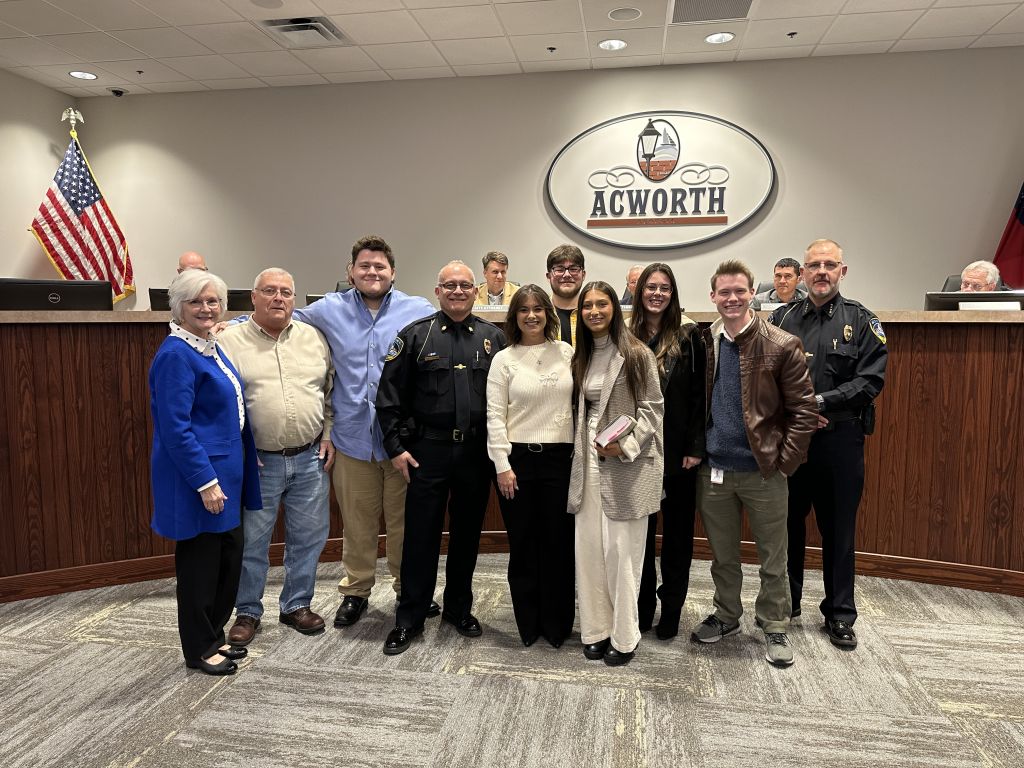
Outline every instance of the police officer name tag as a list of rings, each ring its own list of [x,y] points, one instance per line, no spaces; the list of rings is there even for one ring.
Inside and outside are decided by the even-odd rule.
[[[710,479],[712,484],[716,484],[721,485],[724,481],[724,474],[723,469],[711,467],[711,475]]]

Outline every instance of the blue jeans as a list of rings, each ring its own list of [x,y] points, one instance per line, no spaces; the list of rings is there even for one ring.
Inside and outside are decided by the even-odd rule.
[[[280,598],[280,612],[289,613],[299,608],[310,606],[314,591],[317,563],[329,533],[329,475],[324,470],[324,462],[318,458],[319,447],[319,442],[307,451],[292,457],[259,451],[258,456],[263,465],[260,469],[260,481],[264,507],[260,510],[243,510],[244,551],[241,576],[236,601],[236,614],[260,618],[263,613],[262,600],[269,563],[268,552],[279,506],[283,502],[285,514],[285,579]]]

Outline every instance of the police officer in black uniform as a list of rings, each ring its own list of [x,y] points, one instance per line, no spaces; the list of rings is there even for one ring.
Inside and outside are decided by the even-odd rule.
[[[441,270],[435,292],[442,310],[403,328],[387,354],[375,403],[385,448],[393,464],[409,481],[405,509],[405,530],[401,573],[402,589],[396,616],[396,626],[385,639],[384,654],[401,654],[422,630],[434,593],[445,511],[449,514],[449,541],[442,617],[464,636],[477,638],[483,630],[472,612],[472,578],[476,563],[482,524],[495,469],[486,452],[486,383],[491,359],[507,342],[500,328],[471,314],[476,294],[475,276],[468,266],[455,260]]]
[[[840,246],[830,239],[812,241],[806,250],[803,276],[809,295],[774,311],[769,321],[802,340],[813,382],[819,411],[819,429],[812,440],[807,460],[789,480],[788,566],[793,616],[799,616],[803,584],[806,518],[813,506],[822,542],[823,575],[825,596],[820,606],[832,644],[852,650],[858,643],[853,627],[857,617],[854,595],[856,514],[864,485],[864,436],[874,431],[874,399],[883,388],[887,360],[886,337],[878,318],[862,305],[839,294],[839,282],[848,272]]]

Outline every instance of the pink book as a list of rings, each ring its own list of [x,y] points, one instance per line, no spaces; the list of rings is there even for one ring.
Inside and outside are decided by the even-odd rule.
[[[620,439],[631,432],[637,423],[635,419],[627,415],[621,415],[611,423],[596,436],[595,441],[602,448]]]

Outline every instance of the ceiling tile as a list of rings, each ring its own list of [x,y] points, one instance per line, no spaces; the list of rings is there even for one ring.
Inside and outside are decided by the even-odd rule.
[[[971,6],[994,5],[1001,4],[996,0],[936,0],[933,6],[934,8],[955,7]]]
[[[749,22],[743,43],[745,48],[790,47],[817,44],[832,22],[832,17],[820,17],[794,18],[754,21]],[[790,38],[788,34],[795,31],[797,36]]]
[[[893,44],[893,40],[886,41],[873,41],[818,45],[813,52],[812,56],[827,56],[886,53]]]
[[[583,5],[585,29],[592,30],[625,29],[652,27],[659,27],[664,28],[668,17],[668,0],[588,0]],[[632,21],[620,21],[611,19],[608,15],[610,11],[623,7],[634,8],[641,11],[641,16]]]
[[[910,38],[963,36],[971,34],[983,34],[1016,7],[1008,5],[988,5],[986,6],[947,8],[934,8],[927,11],[917,23],[907,32],[906,37]]]
[[[665,32],[664,28],[625,29],[602,30],[599,34],[589,34],[590,52],[595,59],[603,57],[614,58],[621,58],[645,55],[662,55]],[[619,51],[604,51],[598,47],[598,43],[602,40],[611,38],[624,40],[628,47]]]
[[[932,6],[935,0],[848,0],[842,10],[843,14],[870,13],[868,12],[890,11],[924,9]]]
[[[96,32],[40,37],[39,39],[86,61],[101,61],[138,59],[141,55],[139,51],[104,33]]]
[[[59,78],[49,73],[41,72],[37,67],[16,67],[8,69],[7,71],[26,79],[46,85],[52,88],[59,88],[63,91],[66,87],[81,87],[82,81],[73,79],[66,77],[66,71],[63,78]],[[76,86],[70,86],[68,82],[80,84]]]
[[[94,96],[87,88],[78,88],[65,86],[61,86],[60,91],[65,94],[79,98],[86,98]]]
[[[344,47],[342,48],[326,48],[295,51],[294,55],[315,71],[321,73],[338,73],[378,69],[377,65],[362,49],[355,47]]]
[[[404,9],[403,3],[399,0],[315,0],[317,4],[326,15],[336,14],[355,13]]]
[[[482,64],[472,65],[454,66],[454,70],[458,76],[486,76],[499,75],[520,74],[522,71],[517,63],[506,63]]]
[[[577,32],[583,30],[582,20],[577,0],[544,0],[540,2],[526,2],[503,4],[494,7],[508,35],[521,35],[551,32]]]
[[[387,70],[420,67],[444,66],[446,62],[431,42],[410,42],[402,43],[368,46],[364,50],[379,66]]]
[[[385,11],[377,13],[350,14],[330,17],[333,22],[358,44],[365,45],[410,42],[426,40],[427,37],[410,12],[404,11]]]
[[[642,55],[640,56],[632,56],[618,57],[614,59],[602,58],[594,58],[593,65],[595,69],[625,68],[632,67],[655,66],[662,64],[662,55]]]
[[[465,6],[480,5],[489,5],[488,0],[404,0],[405,7],[412,9]]]
[[[454,72],[448,67],[427,67],[424,68],[389,70],[388,74],[396,80],[426,79],[437,78],[454,77]]]
[[[513,47],[520,61],[547,61],[559,59],[590,59],[586,34],[582,33],[567,33],[515,36],[510,38]],[[556,49],[548,52],[549,46]]]
[[[443,8],[413,11],[413,15],[425,32],[435,40],[502,36],[504,32],[493,9],[489,6],[466,6],[468,7]]]
[[[815,46],[811,45],[803,46],[792,46],[755,49],[746,49],[740,50],[737,54],[737,61],[778,59],[809,57],[812,53]]]
[[[335,83],[349,83],[391,80],[387,73],[380,70],[373,70],[371,71],[365,71],[345,73],[328,73],[323,76],[330,82]]]
[[[27,34],[7,24],[0,23],[0,39],[26,36]]]
[[[667,65],[722,62],[732,61],[736,59],[737,50],[719,50],[716,51],[666,54],[663,58],[663,63]]]
[[[975,48],[1002,47],[1007,46],[1024,46],[1024,33],[1016,33],[1018,34],[985,35],[976,40],[970,47]]]
[[[39,65],[71,63],[79,62],[81,58],[56,48],[36,38],[24,37],[26,38],[10,38],[0,40],[0,56],[18,65],[25,65],[34,66]]]
[[[287,51],[229,54],[225,58],[241,67],[250,74],[258,77],[309,74],[310,70],[306,65]]]
[[[257,4],[251,0],[220,0],[231,8],[241,17],[254,20],[275,19],[288,19],[321,15],[322,11],[313,0],[275,0],[273,4],[264,2]]]
[[[0,22],[4,22],[32,35],[45,35],[95,31],[93,26],[70,15],[59,9],[40,0],[6,0],[0,3]]]
[[[439,41],[435,44],[450,65],[477,65],[515,62],[516,58],[509,42],[504,38],[482,38],[474,39]]]
[[[34,69],[40,73],[57,79],[75,87],[104,87],[108,85],[126,85],[125,79],[106,69],[109,65],[104,63],[103,68],[83,62],[73,66],[59,65],[38,66]],[[97,80],[88,81],[89,85],[83,86],[84,81],[70,77],[68,70],[84,69],[97,75]],[[177,79],[181,79],[180,74]]]
[[[838,14],[847,0],[753,0],[747,19],[755,20],[793,18]]]
[[[147,55],[156,58],[209,55],[210,50],[176,28],[164,27],[166,28],[131,30],[121,31],[116,33],[117,38]]]
[[[587,70],[591,69],[591,60],[588,58],[584,59],[559,59],[544,61],[526,61],[521,64],[522,69],[526,72],[547,72],[556,71]]]
[[[148,28],[164,26],[165,21],[130,0],[47,0],[50,5],[54,5],[103,30],[110,31],[138,28]]]
[[[143,6],[174,26],[210,24],[224,22],[238,21],[242,17],[220,2],[208,0],[135,0],[138,4]]]
[[[277,87],[286,86],[299,86],[322,85],[328,82],[323,76],[315,73],[273,76],[265,76],[260,78],[269,85]]]
[[[907,52],[931,50],[939,50],[965,48],[978,39],[977,36],[962,36],[964,37],[907,39],[897,41],[890,50],[890,52]]]
[[[115,75],[123,78],[126,83],[136,83],[144,86],[150,82],[154,83],[179,81],[183,79],[181,73],[155,60],[145,59],[146,60],[106,62],[103,63],[103,68]],[[142,74],[137,74],[140,69]]]
[[[227,90],[242,89],[261,88],[270,87],[257,78],[244,78],[242,79],[230,79],[203,81],[203,85],[213,90]]]
[[[1007,34],[1024,33],[1024,5],[1017,10],[1010,14],[989,30],[987,34]]]
[[[160,62],[188,77],[197,80],[235,78],[247,77],[248,73],[237,65],[223,57],[218,55],[206,55],[202,56],[178,57],[163,58]]]
[[[183,27],[182,31],[216,53],[234,53],[281,50],[279,46],[266,34],[249,22],[200,25]]]
[[[859,14],[838,16],[822,38],[822,43],[831,44],[899,39],[923,13],[919,10]]]
[[[184,92],[201,91],[209,90],[202,83],[194,81],[179,81],[181,82],[161,83],[151,83],[146,87],[150,92],[157,93]]]
[[[742,21],[736,22],[722,22],[710,24],[698,24],[676,25],[668,27],[665,49],[666,53],[697,52],[705,52],[709,53],[719,50],[729,50],[739,48],[745,34],[747,22]],[[719,32],[731,32],[737,36],[731,41],[723,44],[712,45],[705,42],[705,36]]]

